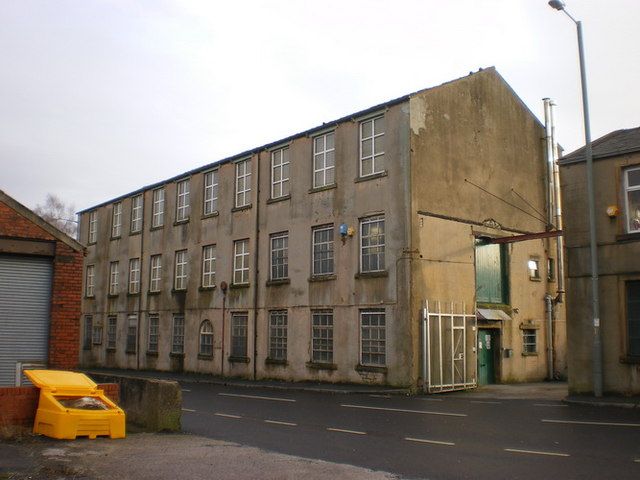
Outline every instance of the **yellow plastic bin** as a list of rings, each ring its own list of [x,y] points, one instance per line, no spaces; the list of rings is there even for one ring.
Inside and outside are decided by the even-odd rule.
[[[74,439],[78,436],[87,436],[93,440],[98,436],[108,436],[112,438],[125,438],[125,412],[104,395],[104,391],[97,388],[97,384],[84,374],[66,371],[46,370],[25,370],[25,374],[33,384],[40,388],[39,403],[34,423],[33,432],[57,439]]]

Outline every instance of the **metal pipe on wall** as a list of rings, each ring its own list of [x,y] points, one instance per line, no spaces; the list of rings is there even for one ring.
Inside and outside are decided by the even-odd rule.
[[[555,225],[557,230],[563,230],[562,209],[560,183],[559,168],[557,162],[558,156],[558,145],[556,140],[554,110],[555,103],[552,100],[549,106],[551,129],[552,145],[553,167],[554,186],[555,208]],[[558,303],[563,303],[563,296],[565,292],[564,249],[564,239],[562,234],[556,238],[556,247],[557,251],[556,255],[557,285],[557,296],[555,301]]]
[[[553,334],[553,298],[550,294],[546,294],[544,298],[545,302],[546,318],[547,356],[547,380],[553,380],[554,376],[554,357]]]

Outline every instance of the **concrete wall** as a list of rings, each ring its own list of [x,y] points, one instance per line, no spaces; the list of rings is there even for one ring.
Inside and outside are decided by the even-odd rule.
[[[411,121],[412,249],[418,254],[413,256],[412,283],[412,310],[416,319],[413,329],[417,335],[419,309],[423,300],[475,304],[475,239],[482,236],[497,237],[545,231],[545,222],[535,218],[545,211],[545,179],[544,130],[495,70],[489,69],[457,81],[413,95],[410,101]],[[512,244],[508,248],[510,305],[498,307],[508,310],[512,320],[500,326],[502,349],[513,348],[512,358],[503,358],[498,366],[498,382],[543,380],[547,375],[544,295],[548,292],[555,296],[557,284],[546,281],[546,258],[556,258],[555,241],[546,239]],[[560,377],[565,374],[564,351],[564,308],[559,304],[556,309],[555,342],[558,348],[555,370]],[[522,325],[531,325],[538,329],[538,355],[522,356]],[[542,282],[530,282],[527,271],[527,262],[531,256],[540,259]],[[502,228],[488,228],[497,222]]]
[[[640,164],[640,154],[636,153],[594,161],[595,197],[595,206],[599,269],[600,320],[603,345],[603,388],[605,392],[620,394],[640,394],[640,363],[626,356],[626,320],[624,312],[624,284],[625,280],[640,279],[640,257],[638,253],[639,235],[625,235],[624,197],[622,183],[622,170],[628,166]],[[584,163],[561,165],[561,178],[563,197],[563,207],[566,213],[565,232],[568,266],[567,270],[568,312],[568,345],[569,389],[572,394],[588,393],[593,392],[591,353],[593,332],[591,306],[591,279],[589,245],[589,230],[586,187],[586,171]],[[606,213],[607,206],[618,206],[621,212],[618,217],[609,218]]]

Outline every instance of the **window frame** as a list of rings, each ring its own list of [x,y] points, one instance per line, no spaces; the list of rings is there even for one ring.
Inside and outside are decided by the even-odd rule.
[[[269,262],[270,267],[269,270],[270,275],[269,278],[273,281],[285,280],[289,278],[288,263],[288,247],[289,233],[288,231],[282,232],[271,234],[269,238],[270,251]],[[279,247],[274,246],[274,243],[280,240],[283,240],[283,245]]]
[[[199,330],[198,355],[202,357],[212,358],[214,354],[214,336],[213,325],[211,321],[206,319],[201,322]]]
[[[173,355],[184,355],[184,348],[185,326],[185,316],[181,314],[173,314],[172,321],[171,353]]]
[[[117,315],[109,315],[107,318],[107,341],[106,346],[107,350],[115,351],[117,348]]]
[[[130,233],[138,233],[142,231],[143,225],[144,203],[143,194],[135,195],[131,200],[131,214],[130,229]]]
[[[94,211],[89,212],[88,233],[87,243],[90,244],[88,245],[97,243],[97,210],[92,210]]]
[[[156,228],[160,228],[164,226],[165,196],[165,187],[161,187],[153,190],[152,203],[152,223],[151,227],[154,229]]]
[[[119,261],[111,261],[109,269],[109,288],[108,292],[109,296],[115,296],[119,294]]]
[[[113,204],[112,211],[112,219],[111,238],[115,239],[121,237],[122,227],[122,202],[117,202]]]
[[[547,260],[547,282],[552,283],[556,281],[556,266],[555,259],[552,257],[548,257]]]
[[[321,364],[334,364],[334,314],[332,309],[319,309],[317,310],[312,310],[311,327],[311,362]],[[316,320],[321,320],[325,317],[330,320],[330,324],[316,324]],[[317,335],[321,332],[327,332],[327,336]],[[328,348],[322,348],[326,346]]]
[[[232,312],[231,314],[230,357],[233,358],[248,358],[248,312]],[[239,335],[238,332],[244,332],[244,335]]]
[[[359,272],[364,274],[371,273],[386,272],[386,219],[384,214],[379,214],[366,217],[360,219],[359,226]],[[374,245],[370,244],[365,247],[364,245],[365,237],[363,232],[365,225],[369,225],[382,222],[382,230],[383,242],[382,244],[378,243]],[[376,249],[382,249],[381,253],[366,253],[371,256],[375,255],[377,259],[376,262],[380,268],[375,269],[371,268],[364,269],[364,248],[373,250]],[[370,238],[373,236],[369,235],[365,238]],[[381,237],[378,234],[376,238]]]
[[[98,321],[93,323],[92,334],[92,345],[101,345],[103,340],[103,327],[101,321]]]
[[[141,261],[139,257],[129,259],[129,272],[128,293],[131,295],[136,295],[140,293],[141,265]]]
[[[288,314],[287,310],[273,310],[269,312],[269,325],[268,340],[269,344],[268,353],[268,359],[274,361],[283,362],[287,362],[288,326]]]
[[[218,210],[218,193],[219,188],[218,169],[214,169],[204,173],[203,176],[203,216],[207,216],[214,215]]]
[[[95,264],[90,264],[92,265],[87,265],[85,273],[85,298],[95,298]]]
[[[284,146],[273,150],[270,153],[271,163],[270,161],[271,169],[271,194],[270,198],[274,200],[290,196],[290,157],[289,146]],[[280,179],[276,179],[276,173],[279,172]],[[280,193],[276,194],[277,187],[279,187]]]
[[[623,169],[623,189],[625,213],[625,226],[624,231],[628,234],[636,234],[640,233],[640,218],[636,217],[633,221],[638,223],[637,228],[631,228],[632,221],[629,200],[629,193],[632,192],[640,191],[640,184],[632,186],[629,185],[629,172],[640,172],[640,166],[636,165],[628,167]]]
[[[522,351],[523,355],[538,355],[538,328],[521,327],[522,335]],[[531,343],[531,337],[534,340]]]
[[[138,353],[137,352],[138,316],[135,314],[129,314],[127,317],[127,327],[126,338],[125,353],[132,354]]]
[[[160,321],[159,314],[155,313],[149,313],[147,319],[148,317],[147,334],[147,353],[157,354],[159,349],[160,329]],[[153,338],[156,341],[152,341]]]
[[[150,270],[149,274],[150,276],[149,291],[154,293],[161,291],[162,283],[162,254],[158,254],[156,255],[151,255],[150,260]],[[155,260],[157,260],[157,265],[153,265]],[[157,284],[157,288],[153,288],[155,284]],[[157,272],[157,277],[155,276]]]
[[[215,281],[216,279],[216,244],[202,246],[202,264],[201,287],[204,288],[214,288],[216,285]],[[213,254],[207,256],[208,252]]]
[[[249,244],[249,239],[242,239],[234,241],[233,277],[233,285],[249,285],[249,257],[250,253]],[[243,245],[242,253],[237,250],[240,245]],[[235,281],[239,272],[241,282]],[[238,259],[240,259],[240,265],[238,265]]]
[[[84,330],[83,341],[83,350],[90,350],[93,344],[93,315],[84,315],[84,319],[83,326]]]
[[[336,168],[335,161],[335,130],[315,135],[312,139],[313,143],[312,180],[312,188],[322,188],[334,185],[336,184],[335,173]],[[327,140],[330,135],[333,139],[333,148],[327,148]],[[333,161],[332,165],[327,166],[327,155],[332,153]],[[321,172],[323,181],[320,183],[316,183],[316,175]],[[322,150],[317,150],[317,140],[322,139]],[[331,171],[334,179],[330,182],[327,181],[328,172]],[[318,160],[322,159],[322,167],[318,167]]]
[[[235,163],[235,181],[234,204],[236,209],[243,208],[251,206],[251,158],[246,158]],[[244,184],[243,190],[239,188],[240,179],[242,179]],[[243,201],[239,201],[241,197]],[[241,166],[243,170],[241,173]]]
[[[540,259],[535,256],[530,256],[527,262],[527,267],[528,277],[530,281],[541,281],[540,263]],[[536,266],[533,268],[532,264]]]
[[[385,173],[386,168],[376,169],[376,158],[382,157],[382,162],[384,166],[385,154],[384,144],[381,152],[377,152],[375,148],[375,142],[377,138],[382,138],[384,143],[385,130],[386,130],[385,114],[382,114],[363,119],[359,123],[359,177],[364,178]],[[371,155],[364,156],[363,149],[363,144],[369,140],[371,141]],[[371,161],[371,173],[363,173],[363,162],[370,159]],[[375,128],[376,124],[376,121],[381,119],[383,120],[383,129],[382,133],[377,133]],[[371,136],[364,137],[364,126],[369,123],[371,123]]]
[[[175,223],[184,223],[189,221],[190,217],[190,179],[187,178],[176,182],[176,204]]]
[[[387,332],[386,311],[383,309],[364,309],[359,311],[360,337],[360,364],[364,366],[383,367],[387,366]],[[371,316],[382,317],[383,326],[378,323],[377,325],[365,325],[365,316]],[[383,352],[375,351],[372,348],[374,343],[382,344]],[[382,339],[378,333],[378,338],[372,338],[371,331],[383,332]],[[381,357],[382,362],[370,361],[375,356]],[[365,329],[369,330],[369,338],[365,338]],[[369,355],[369,361],[365,361],[365,355]],[[365,342],[369,342],[368,348],[365,348]]]
[[[173,289],[176,291],[183,291],[187,289],[188,273],[188,251],[189,250],[185,249],[175,251],[174,264],[174,276]]]
[[[334,224],[329,224],[312,227],[311,242],[312,240],[311,265],[312,277],[317,277],[335,274],[335,228]],[[316,241],[316,233],[329,232],[331,233],[331,237],[330,241]],[[316,263],[322,264],[322,262],[330,262],[331,267],[330,271],[316,271]],[[327,245],[327,250],[316,250],[323,245]],[[316,257],[327,254],[327,258],[321,258],[319,259]]]

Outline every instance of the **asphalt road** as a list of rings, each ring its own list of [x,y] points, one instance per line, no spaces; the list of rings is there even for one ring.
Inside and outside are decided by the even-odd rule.
[[[341,395],[305,392],[275,392],[262,389],[236,388],[207,384],[184,383],[183,388],[183,430],[190,433],[296,456],[342,463],[394,473],[406,478],[451,479],[544,479],[551,478],[574,479],[640,479],[640,412],[628,409],[566,405],[558,401],[491,399],[463,396],[431,396]]]

